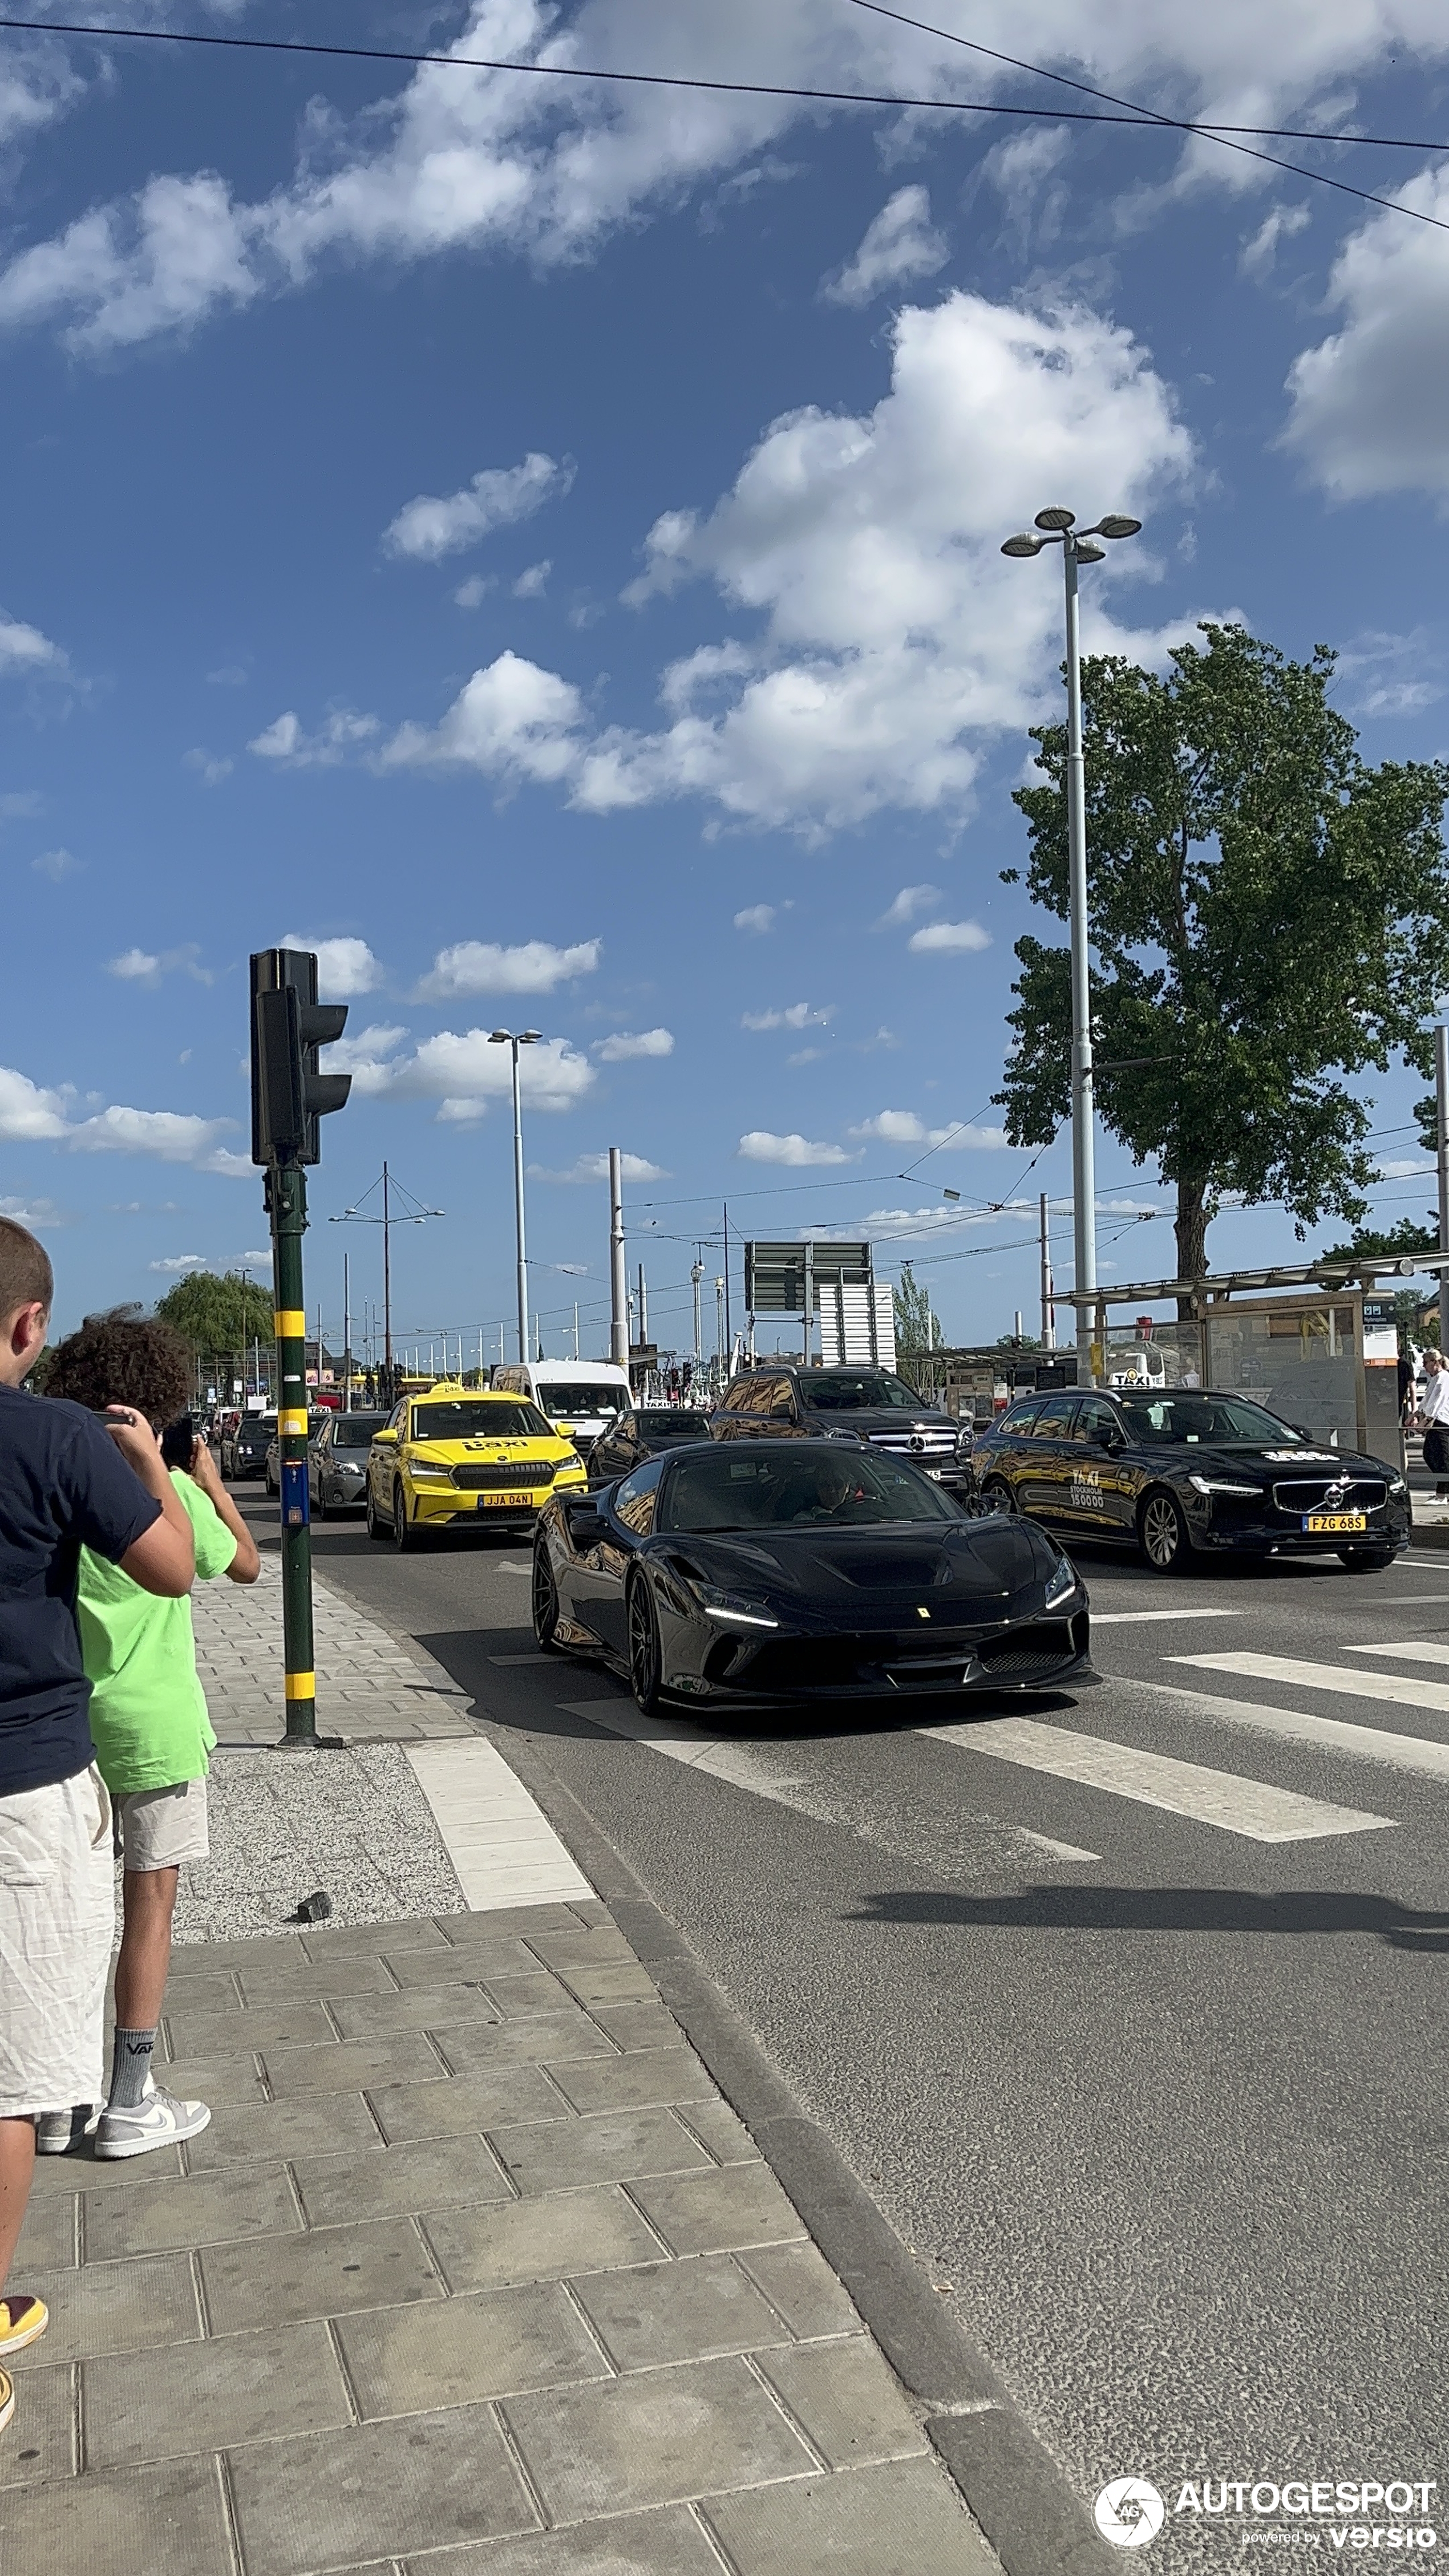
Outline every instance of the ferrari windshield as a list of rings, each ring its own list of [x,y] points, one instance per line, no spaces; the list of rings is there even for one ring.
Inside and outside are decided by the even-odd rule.
[[[959,1517],[954,1506],[912,1469],[864,1452],[803,1443],[799,1447],[765,1454],[722,1445],[675,1462],[664,1483],[657,1526],[662,1530],[699,1534],[762,1529],[840,1527],[948,1520]]]
[[[1130,1438],[1145,1445],[1245,1443],[1282,1448],[1304,1444],[1304,1435],[1254,1403],[1236,1395],[1181,1391],[1149,1398],[1122,1394],[1119,1400]]]
[[[827,1371],[803,1373],[799,1382],[803,1399],[811,1411],[848,1412],[870,1409],[922,1411],[922,1399],[901,1379],[883,1371]]]
[[[513,1440],[555,1437],[552,1426],[533,1405],[525,1401],[475,1400],[436,1400],[414,1407],[412,1434],[413,1441]]]

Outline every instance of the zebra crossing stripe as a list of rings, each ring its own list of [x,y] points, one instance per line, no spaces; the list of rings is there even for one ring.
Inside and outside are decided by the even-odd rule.
[[[1449,1665],[1449,1645],[1421,1640],[1401,1643],[1385,1643],[1350,1646],[1347,1651],[1362,1655],[1382,1655],[1429,1664]]]
[[[1404,1675],[1366,1671],[1290,1657],[1244,1651],[1166,1657],[1171,1663],[1268,1681],[1282,1685],[1304,1687],[1440,1712],[1449,1712],[1449,1684]]]
[[[1005,1719],[919,1729],[931,1739],[1112,1794],[1264,1843],[1293,1842],[1388,1828],[1394,1820],[1312,1799],[1256,1781],[1033,1720]]]
[[[1320,1715],[1214,1695],[1196,1688],[1161,1683],[1134,1677],[1131,1687],[1171,1698],[1193,1712],[1290,1741],[1449,1782],[1449,1744]]]

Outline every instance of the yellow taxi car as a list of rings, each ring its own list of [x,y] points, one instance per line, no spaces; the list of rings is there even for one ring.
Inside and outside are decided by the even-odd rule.
[[[397,1406],[385,1428],[373,1435],[368,1460],[366,1506],[368,1536],[378,1540],[391,1536],[401,1551],[417,1545],[426,1531],[474,1524],[507,1530],[532,1529],[539,1510],[553,1493],[587,1489],[587,1470],[571,1442],[559,1434],[531,1401],[503,1391],[465,1389],[460,1382],[439,1382],[425,1393],[408,1395]]]

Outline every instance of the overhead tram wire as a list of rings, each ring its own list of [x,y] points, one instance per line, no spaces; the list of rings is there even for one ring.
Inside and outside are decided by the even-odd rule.
[[[458,69],[481,69],[514,75],[820,103],[1049,122],[1142,127],[1194,135],[1336,192],[1449,232],[1449,221],[1320,171],[1257,150],[1232,136],[1247,134],[1420,152],[1449,150],[1449,144],[1401,137],[1345,135],[1342,131],[1264,127],[1218,127],[1132,106],[1089,111],[998,102],[838,90],[803,85],[723,80],[690,75],[532,62],[466,55],[199,31],[0,17],[0,31],[210,48],[216,50]],[[852,0],[926,33],[987,54],[992,50],[878,6],[878,0]],[[1112,95],[1037,66],[1023,65],[1028,71],[1106,100]]]

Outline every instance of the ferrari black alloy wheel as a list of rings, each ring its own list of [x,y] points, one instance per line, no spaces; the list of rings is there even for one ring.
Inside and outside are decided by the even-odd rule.
[[[661,1699],[662,1657],[657,1615],[647,1579],[637,1574],[629,1588],[627,1603],[627,1625],[630,1677],[636,1704],[645,1716],[658,1714]]]
[[[539,1543],[534,1550],[532,1570],[531,1601],[533,1631],[537,1645],[544,1652],[559,1652],[556,1637],[559,1613],[557,1588],[545,1546]]]
[[[1139,1512],[1139,1540],[1143,1556],[1152,1571],[1164,1574],[1182,1570],[1190,1557],[1190,1542],[1181,1510],[1173,1495],[1159,1488],[1148,1495]]]

